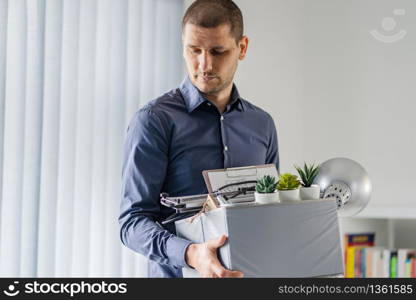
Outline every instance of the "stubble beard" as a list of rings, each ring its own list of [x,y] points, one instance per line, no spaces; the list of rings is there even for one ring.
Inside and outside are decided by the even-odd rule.
[[[232,77],[227,79],[228,80],[224,81],[219,77],[215,77],[217,78],[213,80],[219,80],[219,83],[214,87],[209,90],[205,91],[201,91],[203,94],[209,96],[216,95],[228,87],[232,82]]]

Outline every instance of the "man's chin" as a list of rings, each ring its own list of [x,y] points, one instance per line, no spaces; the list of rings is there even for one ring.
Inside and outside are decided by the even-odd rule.
[[[218,85],[216,83],[215,85],[213,84],[197,82],[196,81],[195,85],[198,89],[198,90],[204,94],[211,95],[209,94],[214,94],[216,93],[218,89]]]
[[[221,91],[217,88],[210,88],[202,89],[198,88],[202,94],[209,96],[210,95],[215,95],[219,93],[217,92]]]

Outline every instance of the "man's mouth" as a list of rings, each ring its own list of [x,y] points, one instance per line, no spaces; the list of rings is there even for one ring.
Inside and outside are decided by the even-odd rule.
[[[200,75],[200,78],[205,82],[211,81],[212,80],[218,77],[214,76],[208,76]]]

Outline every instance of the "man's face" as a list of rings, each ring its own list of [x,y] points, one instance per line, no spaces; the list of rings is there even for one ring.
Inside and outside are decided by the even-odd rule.
[[[247,48],[248,41],[247,37],[243,37],[238,44],[230,32],[230,26],[226,23],[213,28],[206,28],[187,23],[183,31],[183,56],[185,60],[189,76],[193,84],[203,93],[209,95],[213,95],[217,94],[232,84],[235,72],[238,64],[238,60],[242,60],[245,56]]]

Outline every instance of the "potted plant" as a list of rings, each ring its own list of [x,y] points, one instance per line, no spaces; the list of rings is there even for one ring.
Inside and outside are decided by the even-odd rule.
[[[261,178],[257,180],[256,186],[255,189],[256,189],[255,194],[255,201],[259,203],[268,203],[279,202],[279,195],[276,189],[276,179],[274,176],[266,175]]]
[[[278,181],[277,188],[279,191],[279,196],[282,201],[295,201],[299,200],[299,189],[300,183],[297,176],[289,173],[285,173],[280,176]]]
[[[308,166],[305,162],[304,165],[303,169],[297,166],[295,166],[296,169],[302,181],[302,186],[300,189],[300,197],[302,200],[319,199],[320,197],[320,189],[319,185],[313,184],[314,180],[318,173],[319,169],[319,164],[317,167],[313,164]]]

